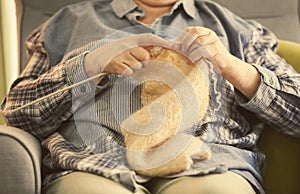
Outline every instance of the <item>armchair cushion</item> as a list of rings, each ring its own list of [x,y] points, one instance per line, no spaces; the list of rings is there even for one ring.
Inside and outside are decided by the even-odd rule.
[[[300,188],[299,184],[300,176],[300,140],[281,134],[270,127],[267,127],[264,131],[260,139],[259,146],[262,151],[266,154],[267,166],[264,178],[264,188],[266,191],[266,193],[276,194],[289,193],[300,193]],[[277,54],[286,60],[290,64],[300,73],[300,44],[284,40],[280,40],[277,51]]]
[[[287,62],[288,63],[292,65],[296,71],[300,73],[300,44],[293,42],[284,40],[280,40],[279,43],[277,51],[277,54],[286,60]]]
[[[36,194],[40,193],[41,187],[41,154],[40,143],[32,136],[28,133],[20,129],[19,129],[2,125],[0,127],[0,189],[0,193],[15,194],[19,194],[27,193]]]

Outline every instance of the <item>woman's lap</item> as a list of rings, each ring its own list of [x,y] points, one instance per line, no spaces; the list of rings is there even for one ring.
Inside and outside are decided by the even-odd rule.
[[[161,178],[154,178],[149,182],[140,187],[142,193],[165,194],[189,193],[190,194],[255,194],[255,192],[248,181],[236,173],[231,172],[227,172],[222,174],[214,174],[202,176],[193,176],[181,177],[173,179]],[[81,172],[74,172],[61,177],[55,180],[45,187],[43,190],[45,194],[82,194],[132,194],[132,192],[120,184],[109,179],[97,175]]]

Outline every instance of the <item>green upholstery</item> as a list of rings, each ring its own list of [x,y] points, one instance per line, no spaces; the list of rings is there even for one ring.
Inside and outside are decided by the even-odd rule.
[[[280,134],[270,127],[267,127],[264,131],[260,140],[259,145],[261,150],[266,154],[267,158],[267,167],[264,179],[264,187],[267,194],[299,194],[300,192],[300,139],[289,137],[285,135]],[[277,53],[286,60],[289,64],[293,65],[296,70],[300,73],[300,44],[295,43],[287,41],[280,41]]]
[[[279,46],[277,50],[278,55],[279,55],[283,58],[290,64],[294,67],[296,71],[300,73],[300,44],[294,42],[282,40],[279,42]]]

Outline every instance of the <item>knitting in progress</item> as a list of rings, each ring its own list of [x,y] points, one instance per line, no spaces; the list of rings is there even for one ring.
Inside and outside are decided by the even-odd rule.
[[[135,79],[144,79],[141,97],[143,107],[121,123],[122,133],[125,139],[127,160],[131,168],[141,175],[152,176],[162,176],[177,173],[189,169],[193,163],[193,159],[203,160],[209,158],[210,154],[209,148],[203,152],[199,152],[203,143],[199,138],[181,132],[191,127],[203,118],[208,108],[209,102],[209,86],[208,82],[200,68],[196,65],[190,62],[186,57],[175,51],[158,47],[153,47],[150,52],[152,58],[151,63],[146,64],[144,68],[133,75]],[[162,72],[161,74],[156,72]]]

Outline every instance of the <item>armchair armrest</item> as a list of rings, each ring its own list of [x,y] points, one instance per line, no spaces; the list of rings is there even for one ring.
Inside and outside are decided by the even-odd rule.
[[[276,53],[287,61],[286,62],[292,65],[296,71],[300,73],[300,44],[298,43],[293,42],[284,40],[280,40],[279,43]]]
[[[281,134],[268,126],[263,132],[259,142],[259,146],[266,155],[267,165],[267,169],[265,173],[264,180],[264,187],[267,193],[277,194],[288,193],[299,193],[300,191],[299,183],[300,175],[299,173],[300,169],[299,162],[300,164],[300,139],[293,138],[285,135]],[[277,54],[286,60],[286,62],[292,65],[296,71],[300,72],[300,44],[293,42],[284,40],[280,40],[278,45]]]
[[[40,144],[37,139],[28,133],[20,129],[3,125],[0,125],[0,188],[0,193],[12,193],[16,194],[21,193],[26,193],[39,194],[41,189],[41,151]]]

